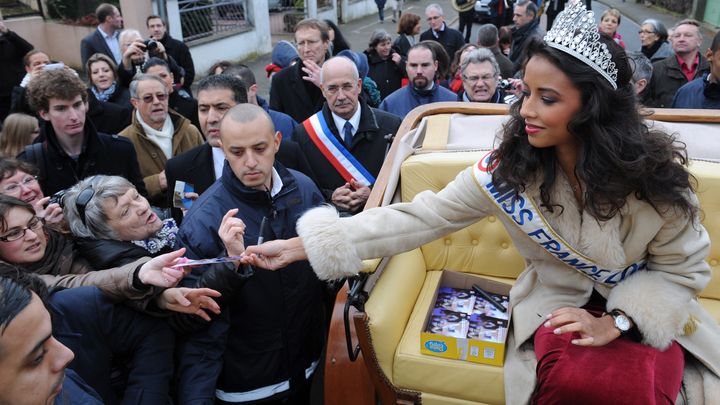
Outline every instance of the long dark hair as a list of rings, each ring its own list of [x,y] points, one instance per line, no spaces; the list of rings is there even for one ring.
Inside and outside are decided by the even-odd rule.
[[[591,67],[566,53],[551,47],[539,40],[528,45],[526,62],[534,57],[544,58],[566,74],[581,93],[582,108],[568,124],[568,131],[578,140],[579,150],[575,174],[584,185],[583,191],[586,207],[597,220],[608,220],[617,214],[631,194],[647,202],[662,214],[675,207],[691,217],[697,213],[697,208],[686,191],[694,189],[695,179],[686,171],[687,157],[684,145],[667,133],[648,127],[638,112],[634,90],[630,82],[632,71],[624,51],[608,37],[603,35],[600,40],[609,48],[618,69],[617,91]],[[503,126],[503,142],[490,158],[499,163],[493,174],[493,181],[521,193],[532,180],[540,181],[540,196],[543,205],[552,212],[553,206],[563,208],[551,201],[551,191],[556,179],[558,165],[554,148],[535,148],[529,143],[524,120],[520,114],[523,97],[510,108],[510,120]]]

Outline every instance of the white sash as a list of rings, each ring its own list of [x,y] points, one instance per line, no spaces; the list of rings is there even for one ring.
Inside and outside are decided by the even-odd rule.
[[[603,267],[574,249],[558,234],[549,226],[532,199],[524,193],[520,193],[517,197],[514,190],[501,191],[493,184],[491,171],[495,167],[488,167],[490,152],[473,167],[474,175],[480,187],[495,204],[532,240],[560,261],[596,282],[609,286],[613,286],[635,272],[646,268],[647,262],[643,260],[633,263],[622,269],[607,269]]]
[[[370,186],[375,183],[375,179],[367,170],[345,147],[334,135],[329,129],[321,111],[310,117],[302,123],[310,138],[319,150],[337,171],[348,183],[352,183],[353,180],[365,186]]]

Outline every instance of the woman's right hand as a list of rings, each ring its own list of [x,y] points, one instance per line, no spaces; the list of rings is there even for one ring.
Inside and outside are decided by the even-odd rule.
[[[36,202],[33,206],[37,216],[43,218],[47,224],[52,224],[59,223],[64,221],[63,211],[61,207],[56,203],[52,203],[46,206],[45,206],[49,201],[51,197],[44,197]]]
[[[297,261],[306,260],[307,256],[300,237],[296,237],[288,240],[274,240],[258,245],[248,247],[244,252],[245,256],[241,262],[253,265],[268,270],[277,270]]]

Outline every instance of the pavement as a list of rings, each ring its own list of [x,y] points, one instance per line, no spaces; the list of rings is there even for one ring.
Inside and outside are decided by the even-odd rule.
[[[620,31],[626,41],[630,51],[639,50],[629,44],[639,43],[630,37],[638,32],[636,26],[646,19],[654,18],[660,21],[669,28],[686,17],[654,6],[650,6],[631,0],[600,0],[593,2],[593,8],[596,12],[596,19],[599,19],[599,14],[607,7],[617,8],[623,16],[621,28],[625,25],[625,32]],[[340,30],[353,50],[360,52],[367,48],[371,33],[376,29],[384,29],[394,37],[396,33],[396,25],[390,21],[392,11],[386,10],[386,19],[384,24],[379,23],[377,15],[371,15],[339,25]],[[446,22],[453,28],[457,28],[457,12],[452,8],[450,0],[405,0],[404,12],[410,12],[423,16],[421,22],[423,31],[429,27],[424,18],[424,8],[431,3],[438,3],[443,7]],[[255,74],[258,86],[258,95],[267,99],[269,95],[269,83],[264,68],[271,61],[270,54],[265,54],[242,62],[252,69]],[[703,51],[709,47],[713,37],[719,28],[703,23]],[[293,36],[290,32],[271,36],[273,45],[282,40],[288,40],[292,42]],[[475,30],[480,24],[474,24],[473,39],[475,36]]]

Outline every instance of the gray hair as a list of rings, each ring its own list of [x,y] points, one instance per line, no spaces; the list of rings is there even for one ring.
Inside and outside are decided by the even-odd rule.
[[[63,213],[72,233],[77,237],[82,237],[100,239],[116,239],[118,234],[107,224],[109,219],[104,210],[106,202],[110,200],[115,202],[130,189],[135,189],[134,185],[124,178],[119,176],[95,175],[82,180],[66,191],[63,200]],[[85,207],[84,224],[75,201],[82,191],[90,187],[95,193]]]
[[[327,63],[333,60],[337,60],[338,62],[343,61],[347,61],[349,65],[347,66],[352,66],[353,76],[353,80],[355,81],[359,80],[359,74],[357,66],[353,60],[348,57],[344,56],[336,56],[331,58],[327,61],[323,63],[320,74],[320,83],[323,84],[324,82],[324,74],[326,67],[332,64],[332,63],[329,64]]]
[[[628,52],[628,59],[630,60],[630,64],[633,70],[632,81],[633,83],[637,83],[640,79],[645,79],[649,82],[652,76],[653,70],[653,66],[650,60],[643,53],[638,51],[639,52]]]
[[[127,29],[122,31],[119,35],[118,40],[119,46],[122,46],[123,42],[129,37],[133,36],[138,37],[142,39],[142,36],[138,30],[132,29]]]
[[[152,74],[142,73],[134,76],[133,80],[130,84],[129,89],[131,99],[132,98],[137,99],[138,97],[137,89],[140,82],[152,80],[156,81],[161,84],[161,85],[167,95],[167,91],[166,84],[159,76]]]
[[[489,48],[494,47],[498,44],[499,36],[498,30],[496,26],[488,23],[480,26],[477,33],[478,37],[478,45],[484,48]]]
[[[391,36],[388,32],[383,29],[376,29],[371,35],[369,43],[369,48],[373,49],[378,45],[384,42],[393,40]]]
[[[654,33],[658,36],[660,41],[666,41],[668,38],[668,32],[666,27],[659,20],[655,19],[646,19],[640,24],[641,28],[644,25],[650,25],[652,28]]]
[[[429,13],[431,11],[435,11],[441,16],[443,16],[444,15],[442,7],[438,4],[436,3],[432,3],[425,8],[425,14]]]
[[[481,63],[488,62],[492,65],[494,72],[496,78],[500,73],[499,65],[494,57],[493,53],[488,49],[484,48],[480,48],[469,52],[461,64],[461,74],[465,75],[464,74],[467,67],[471,64],[475,63],[479,64]]]

